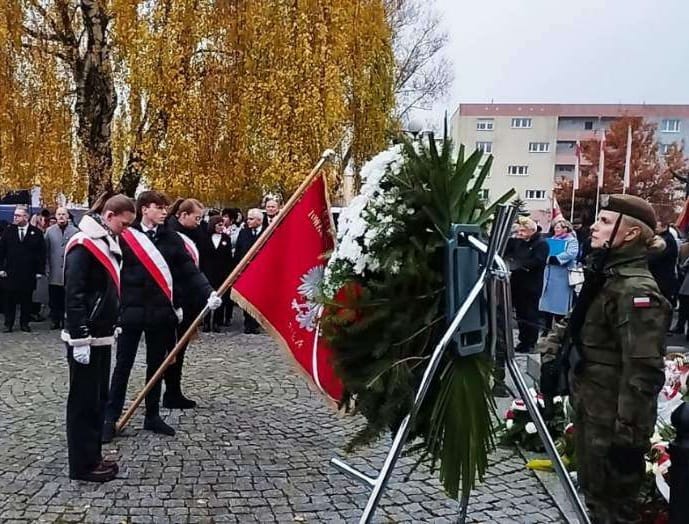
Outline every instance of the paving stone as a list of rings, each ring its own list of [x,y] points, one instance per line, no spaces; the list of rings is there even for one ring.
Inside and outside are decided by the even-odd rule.
[[[178,431],[174,439],[144,431],[142,409],[134,417],[122,436],[103,447],[104,454],[117,460],[121,467],[119,478],[103,485],[68,480],[64,420],[68,375],[63,346],[46,325],[36,324],[33,333],[0,333],[0,521],[67,522],[357,522],[368,498],[368,489],[344,476],[328,463],[335,455],[372,476],[382,463],[391,439],[382,439],[379,445],[344,456],[343,445],[362,427],[362,418],[338,416],[309,388],[288,357],[266,336],[245,336],[234,331],[218,334],[200,334],[187,354],[183,382],[185,393],[199,403],[198,409],[180,412],[161,409],[161,415]],[[535,475],[524,468],[524,459],[512,449],[497,449],[491,456],[486,479],[471,495],[468,522],[509,522],[534,524],[565,521]],[[436,478],[422,465],[406,483],[401,480],[414,463],[413,457],[403,457],[384,494],[374,522],[454,522],[459,512],[458,502],[445,497]],[[145,364],[142,344],[130,379],[129,399],[143,386]]]

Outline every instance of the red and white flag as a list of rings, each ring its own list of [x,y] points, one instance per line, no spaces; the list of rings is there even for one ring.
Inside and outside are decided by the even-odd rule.
[[[632,129],[630,124],[628,130],[626,153],[625,166],[623,182],[623,192],[626,193],[626,190],[629,189],[631,180],[631,159],[632,137]]]
[[[598,171],[598,187],[603,189],[604,181],[604,176],[605,154],[606,138],[606,134],[605,130],[602,130],[602,135],[600,143],[600,151]]]
[[[337,402],[341,399],[343,391],[342,383],[336,375],[330,362],[331,352],[324,339],[319,336],[318,326],[321,307],[315,299],[327,262],[327,257],[333,249],[334,241],[324,175],[316,176],[292,208],[282,212],[287,213],[233,284],[232,297],[262,325],[294,359],[299,367],[320,390]]]
[[[580,141],[577,139],[575,149],[575,166],[573,182],[573,190],[575,191],[579,189],[580,163],[581,165],[581,148]]]

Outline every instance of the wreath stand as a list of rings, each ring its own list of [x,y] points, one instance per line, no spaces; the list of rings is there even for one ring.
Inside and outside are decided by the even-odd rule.
[[[528,386],[515,360],[514,343],[511,322],[512,302],[508,268],[501,256],[505,250],[517,212],[515,206],[501,205],[498,209],[490,238],[487,245],[479,239],[479,229],[475,226],[453,225],[453,238],[449,240],[446,274],[449,290],[447,299],[448,317],[454,316],[446,331],[434,349],[410,411],[402,421],[395,435],[382,467],[374,479],[335,457],[330,462],[343,473],[367,486],[371,492],[359,522],[363,524],[370,523],[407,439],[410,426],[420,409],[430,386],[436,375],[441,359],[452,341],[462,357],[489,348],[494,358],[497,341],[497,304],[502,304],[507,367],[535,425],[550,459],[581,524],[590,524],[589,518],[555,446],[535,401],[529,393]],[[470,493],[463,493],[461,499],[460,522],[464,523],[467,513]],[[467,283],[466,279],[472,274],[472,264],[479,276],[476,281]],[[489,330],[486,321],[486,315],[490,324]]]

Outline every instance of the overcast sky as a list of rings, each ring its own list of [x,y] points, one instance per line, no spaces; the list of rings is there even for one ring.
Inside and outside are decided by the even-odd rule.
[[[454,84],[447,98],[436,105],[432,114],[439,120],[445,107],[450,116],[460,102],[486,102],[603,103],[689,103],[689,2],[685,0],[579,0],[571,2],[560,0],[486,0],[480,1],[434,0],[449,35],[447,54],[453,64]]]

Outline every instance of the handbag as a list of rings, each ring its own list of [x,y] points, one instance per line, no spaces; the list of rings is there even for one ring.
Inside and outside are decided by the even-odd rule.
[[[570,287],[575,287],[583,284],[585,279],[584,272],[583,268],[579,267],[575,267],[568,271],[568,282]]]

